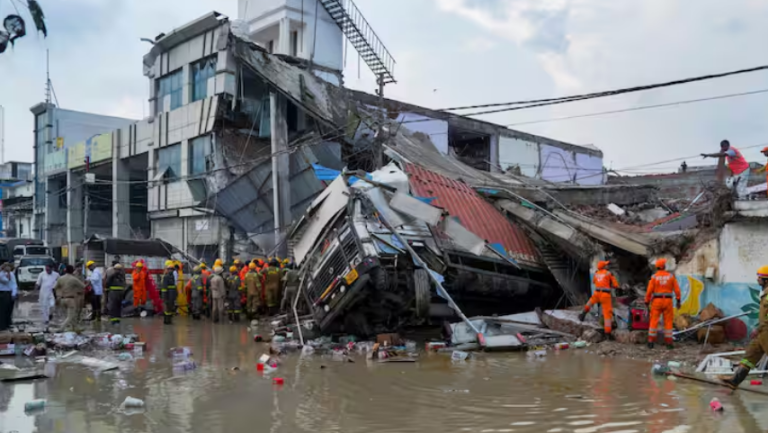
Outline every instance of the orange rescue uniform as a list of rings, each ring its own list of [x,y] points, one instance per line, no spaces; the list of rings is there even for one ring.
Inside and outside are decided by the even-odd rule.
[[[650,322],[648,339],[649,343],[655,343],[657,335],[660,315],[664,315],[664,336],[666,344],[672,344],[674,309],[673,300],[675,299],[679,302],[681,298],[681,292],[677,281],[674,275],[665,270],[661,269],[656,272],[651,278],[649,282],[645,299],[646,304],[650,304]]]
[[[135,307],[142,306],[147,302],[147,270],[143,267],[135,267],[132,273],[133,297]]]
[[[602,308],[604,323],[604,330],[606,334],[610,334],[612,330],[612,302],[611,289],[615,289],[619,287],[616,279],[612,273],[605,269],[600,269],[595,274],[593,278],[595,289],[594,293],[587,304],[584,308],[584,313],[589,312],[593,305],[600,304]]]

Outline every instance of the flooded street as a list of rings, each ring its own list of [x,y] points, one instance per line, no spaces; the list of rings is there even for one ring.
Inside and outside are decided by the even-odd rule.
[[[480,354],[466,362],[452,363],[446,354],[423,354],[418,363],[371,364],[359,355],[352,364],[318,356],[287,355],[273,377],[285,378],[285,386],[274,386],[270,378],[256,371],[257,358],[268,349],[266,344],[252,342],[252,333],[243,325],[213,325],[179,318],[171,328],[158,319],[132,319],[123,321],[122,332],[135,331],[150,348],[143,358],[121,363],[121,369],[97,374],[81,365],[48,363],[45,368],[54,378],[12,385],[0,384],[0,432],[214,432],[420,432],[425,431],[464,432],[743,432],[748,433],[768,430],[768,398],[743,392],[730,397],[724,388],[650,377],[650,366],[643,362],[601,358],[584,351],[548,352],[547,358],[532,360],[521,354]],[[174,371],[166,350],[179,346],[189,346],[199,367],[187,372]],[[117,408],[127,395],[145,400],[147,408],[144,413],[126,414]],[[26,416],[23,403],[36,398],[49,400],[45,414]],[[707,402],[717,396],[726,407],[723,413],[711,413]],[[17,365],[29,361],[18,356]]]

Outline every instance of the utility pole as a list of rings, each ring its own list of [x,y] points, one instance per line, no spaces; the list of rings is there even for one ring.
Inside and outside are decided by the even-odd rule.
[[[88,189],[90,169],[90,156],[85,156],[85,166],[84,181],[82,185],[84,197],[84,205],[83,228],[83,259],[84,263],[87,263],[88,257],[88,250],[86,242],[88,238],[88,228],[90,208],[90,198],[88,193]]]
[[[272,91],[270,95],[272,171],[273,205],[275,233],[275,255],[281,257],[287,257],[288,253],[287,237],[287,231],[292,219],[291,210],[289,150],[288,146],[287,107],[286,97],[278,92]]]
[[[377,78],[378,90],[376,92],[379,98],[379,121],[378,130],[374,138],[374,161],[375,169],[379,169],[383,167],[383,128],[385,116],[384,109],[384,88],[385,82],[384,73],[380,73]]]
[[[5,148],[4,137],[5,129],[4,131],[5,126],[4,121],[4,107],[0,104],[0,163],[5,163]]]

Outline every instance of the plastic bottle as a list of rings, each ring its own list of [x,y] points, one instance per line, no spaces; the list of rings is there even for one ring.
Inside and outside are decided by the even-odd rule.
[[[25,403],[24,408],[25,412],[30,412],[43,409],[46,407],[47,403],[48,402],[44,399],[36,399]]]
[[[127,396],[123,403],[123,407],[126,408],[143,408],[145,405],[144,401],[140,399]]]

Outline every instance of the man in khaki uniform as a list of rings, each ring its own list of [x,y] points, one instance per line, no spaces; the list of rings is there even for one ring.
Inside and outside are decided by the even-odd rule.
[[[277,313],[277,308],[280,304],[280,287],[283,274],[278,261],[273,259],[269,262],[269,266],[266,271],[265,282],[266,305],[268,310],[268,315],[273,315]]]
[[[768,265],[759,268],[757,272],[757,281],[761,288],[759,310],[759,322],[756,337],[751,340],[744,357],[731,378],[721,379],[723,383],[735,390],[747,377],[751,369],[756,368],[757,363],[759,362],[764,354],[768,353],[768,295]]]
[[[74,276],[74,267],[68,264],[65,269],[65,275],[59,278],[56,283],[54,288],[55,292],[59,298],[62,307],[66,313],[66,318],[62,325],[62,329],[66,329],[70,325],[74,331],[78,329],[82,310],[84,302],[85,285],[78,277]]]
[[[249,270],[245,275],[245,283],[247,299],[246,304],[246,309],[248,317],[248,320],[253,320],[257,315],[261,307],[261,296],[262,290],[261,277],[255,268],[257,268],[256,263],[252,262],[248,265]]]
[[[219,322],[219,319],[223,321],[224,309],[224,304],[227,292],[225,282],[222,276],[223,270],[222,266],[214,266],[214,274],[210,280],[210,288],[212,303],[212,313],[211,313],[214,323]]]

